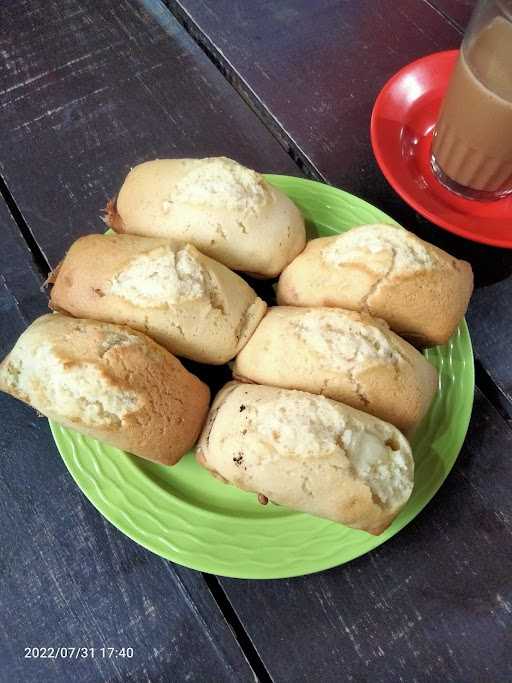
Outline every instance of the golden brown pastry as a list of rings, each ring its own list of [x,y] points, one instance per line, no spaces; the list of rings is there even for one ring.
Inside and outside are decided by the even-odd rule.
[[[473,276],[470,264],[457,259],[398,226],[377,224],[357,227],[337,236],[314,239],[309,242],[304,252],[287,267],[280,277],[277,295],[279,305],[340,307],[368,313],[386,320],[394,331],[422,347],[446,343],[464,316],[473,288]]]
[[[266,310],[266,305],[243,279],[223,265],[200,253],[192,246],[161,239],[124,235],[91,235],[79,239],[72,246],[58,269],[51,294],[51,306],[55,309],[72,315],[128,325],[147,334],[174,354],[205,363],[222,364],[234,357],[248,339]]]
[[[437,371],[416,349],[390,330],[384,321],[357,312],[334,308],[274,307],[269,310],[249,341],[236,358],[233,372],[235,379],[321,394],[367,412],[393,424],[403,432],[411,433],[427,412],[438,385]]]
[[[146,336],[125,327],[88,320],[75,319],[57,314],[41,316],[27,328],[0,366],[0,389],[27,403],[44,415],[66,426],[144,458],[166,465],[173,465],[193,446],[202,427],[208,409],[209,389],[196,377],[186,370],[176,358]]]
[[[145,162],[133,168],[125,180],[116,199],[108,204],[106,211],[106,222],[115,232],[176,239],[195,245],[199,250],[235,270],[244,271],[263,278],[276,277],[304,248],[306,239],[304,221],[298,209],[286,195],[268,183],[262,175],[226,157],[198,159],[162,159]]]

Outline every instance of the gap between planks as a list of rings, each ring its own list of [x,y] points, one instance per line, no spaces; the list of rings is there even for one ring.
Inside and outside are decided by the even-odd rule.
[[[443,18],[449,24],[457,31],[462,34],[464,33],[464,28],[444,10],[437,6],[435,0],[422,0],[427,5]]]
[[[512,397],[495,382],[482,363],[479,358],[475,356],[474,362],[475,368],[475,384],[497,411],[504,420],[511,430],[512,428]]]
[[[48,260],[37,243],[27,223],[24,218],[22,213],[16,203],[13,196],[9,190],[4,178],[0,174],[0,194],[4,200],[13,218],[16,223],[27,246],[31,254],[36,267],[44,282],[45,282],[48,276],[51,271],[51,267]]]
[[[225,592],[216,576],[212,574],[202,573],[205,582],[213,598],[217,604],[222,614],[246,658],[256,677],[260,683],[272,683],[273,680],[270,675],[245,629]]]
[[[182,6],[177,2],[170,0],[162,0],[169,11],[223,76],[245,103],[291,158],[306,177],[328,183],[326,178],[313,163],[299,145],[286,131],[258,96],[256,92],[242,79],[235,69],[216,47],[206,34],[200,29]]]

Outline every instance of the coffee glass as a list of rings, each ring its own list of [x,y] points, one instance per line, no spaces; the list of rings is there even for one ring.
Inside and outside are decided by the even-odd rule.
[[[480,0],[476,7],[464,37],[458,60],[442,105],[439,119],[434,129],[431,153],[431,165],[435,176],[445,187],[466,198],[480,200],[492,200],[501,198],[512,192],[512,0]]]

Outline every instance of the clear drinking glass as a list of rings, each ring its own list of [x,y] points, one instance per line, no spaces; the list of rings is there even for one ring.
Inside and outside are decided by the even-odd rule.
[[[459,58],[451,79],[434,132],[431,153],[431,165],[437,179],[449,189],[466,198],[484,200],[498,199],[512,192],[512,0],[480,0],[476,7],[463,40]]]

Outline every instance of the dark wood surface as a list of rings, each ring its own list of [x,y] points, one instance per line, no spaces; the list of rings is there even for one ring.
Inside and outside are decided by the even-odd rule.
[[[253,91],[306,162],[324,179],[370,201],[385,201],[387,206],[398,206],[371,155],[369,136],[369,118],[374,100],[387,79],[402,66],[423,55],[440,50],[458,47],[461,35],[439,14],[422,0],[366,0],[352,1],[268,0],[252,3],[241,0],[176,0],[168,3],[173,11],[185,13],[225,61],[230,73]]]
[[[3,131],[1,157],[2,175],[42,252],[53,267],[77,235],[106,229],[100,218],[101,208],[118,189],[130,167],[151,157],[229,155],[264,170],[296,174],[299,170],[196,45],[162,5],[157,22],[158,2],[146,6],[135,1],[66,0],[58,3],[36,0],[28,4],[11,3],[3,12],[0,48],[7,55],[0,63],[0,102]]]
[[[374,101],[385,81],[401,67],[422,55],[459,46],[463,34],[431,5],[434,3],[463,22],[468,3],[461,0],[440,0],[431,4],[421,0],[410,0],[406,3],[389,0],[362,0],[358,2],[311,2],[307,0],[284,0],[278,3],[268,0],[255,4],[243,1],[219,0],[213,4],[205,0],[174,0],[168,5],[220,64],[236,87],[243,93],[254,93],[253,106],[265,117],[269,117],[285,145],[289,145],[309,173],[357,195],[378,206],[415,233],[473,264],[478,289],[468,314],[476,353],[487,374],[497,386],[503,412],[512,419],[512,359],[500,351],[504,340],[512,334],[512,307],[496,305],[512,298],[512,252],[488,247],[461,239],[435,226],[408,207],[386,182],[373,156],[369,136],[369,122]]]
[[[419,218],[389,189],[373,161],[368,138],[368,117],[375,94],[393,71],[416,56],[459,44],[465,0],[433,0],[446,17],[423,0],[360,2],[241,2],[185,0],[170,4],[193,37],[156,1],[35,0],[4,5],[0,26],[0,170],[15,222],[0,202],[0,357],[30,321],[45,310],[46,301],[38,286],[49,265],[54,266],[75,236],[104,229],[98,212],[132,164],[157,156],[226,154],[261,170],[319,176],[370,200],[425,237],[473,261],[479,285],[468,316],[479,357],[478,380],[486,395],[477,392],[471,428],[458,463],[439,493],[413,523],[381,548],[343,567],[300,579],[252,582],[211,577],[167,563],[136,545],[102,519],[72,482],[53,445],[46,421],[10,398],[0,395],[0,505],[3,523],[0,600],[0,681],[24,680],[243,681],[257,677],[264,681],[451,681],[458,683],[511,681],[510,629],[512,625],[510,463],[512,430],[488,399],[506,416],[512,391],[512,363],[505,341],[512,325],[509,297],[512,253],[465,243]],[[28,662],[22,658],[24,646],[47,644],[134,646],[133,660]]]
[[[463,30],[465,29],[469,21],[471,14],[477,3],[477,0],[426,0],[430,4],[443,13],[448,19],[453,21],[457,26]]]

